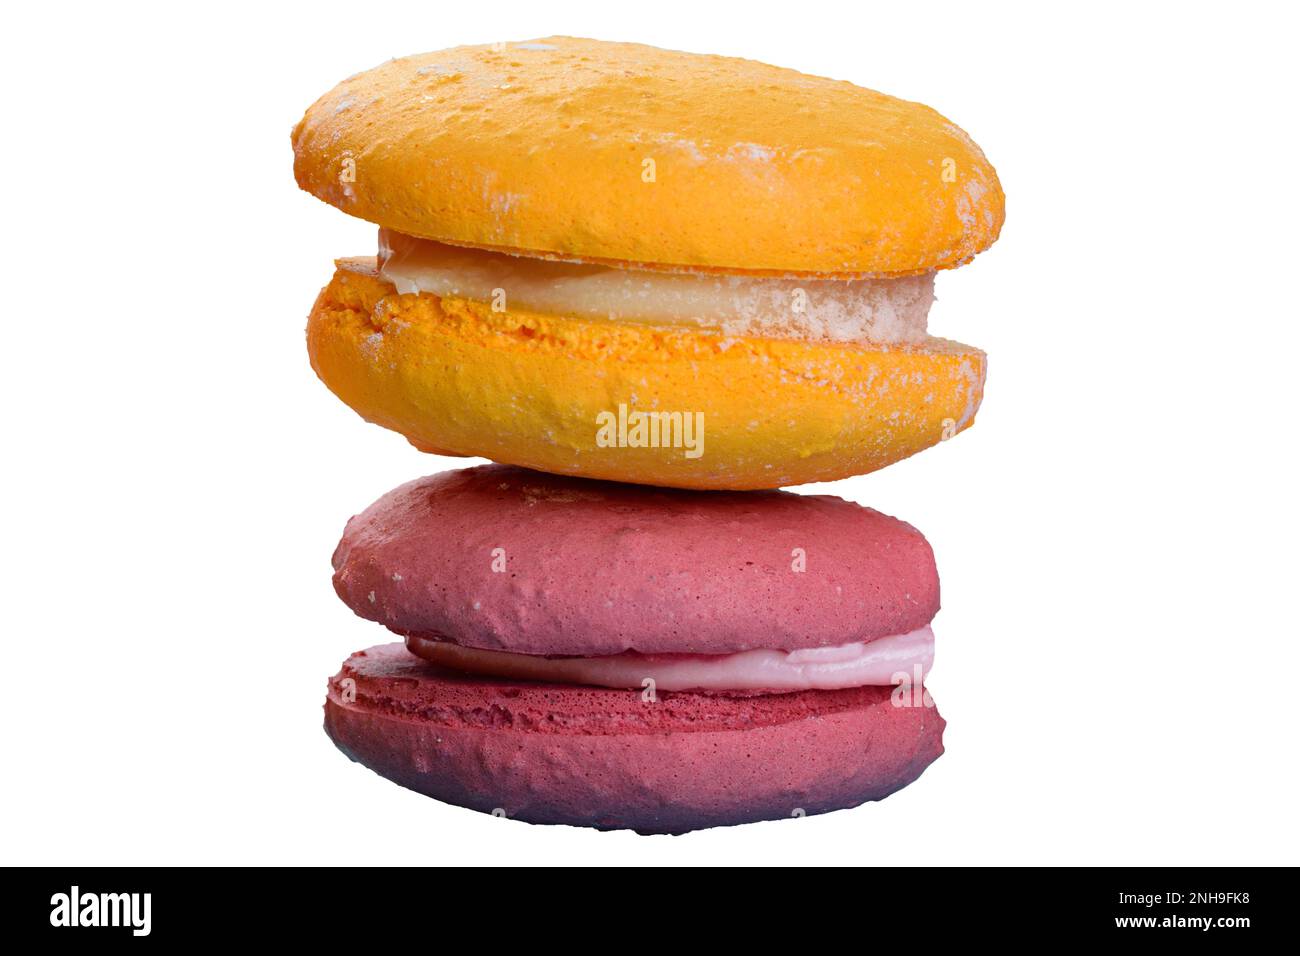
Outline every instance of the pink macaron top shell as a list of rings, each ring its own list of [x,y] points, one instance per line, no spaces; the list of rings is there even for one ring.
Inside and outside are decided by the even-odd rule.
[[[779,492],[694,492],[561,477],[500,465],[490,465],[433,475],[401,486],[349,521],[333,558],[335,591],[356,613],[404,635],[417,634],[478,648],[544,655],[606,655],[624,652],[717,654],[760,648],[790,650],[860,642],[909,633],[927,625],[939,608],[939,583],[932,552],[921,533],[904,522],[839,498]]]

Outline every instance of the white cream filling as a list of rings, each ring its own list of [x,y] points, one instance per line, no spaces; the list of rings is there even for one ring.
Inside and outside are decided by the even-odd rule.
[[[821,279],[642,270],[537,258],[443,244],[381,229],[379,236],[379,271],[402,295],[421,292],[488,303],[499,309],[516,308],[543,313],[659,325],[688,325],[734,337],[748,335],[816,341],[915,344],[927,339],[927,316],[933,301],[934,272],[897,278]]]
[[[726,654],[642,654],[632,651],[597,657],[549,657],[463,647],[452,643],[411,636],[405,640],[409,651],[434,663],[468,673],[506,678],[618,688],[644,688],[648,679],[656,689],[667,691],[760,691],[789,692],[813,689],[826,690],[870,685],[891,686],[926,673],[933,664],[934,636],[928,625],[913,632],[866,642],[791,651],[758,649]]]

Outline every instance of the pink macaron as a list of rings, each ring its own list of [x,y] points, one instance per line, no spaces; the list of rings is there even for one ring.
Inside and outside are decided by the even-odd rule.
[[[334,556],[334,588],[355,613],[384,624],[406,640],[355,654],[330,684],[325,727],[343,752],[391,780],[444,801],[528,821],[666,832],[823,812],[881,798],[912,781],[942,751],[942,722],[922,684],[934,655],[930,622],[939,607],[939,581],[928,542],[909,524],[838,498],[778,492],[696,492],[623,485],[489,465],[425,478],[397,488],[350,521]]]

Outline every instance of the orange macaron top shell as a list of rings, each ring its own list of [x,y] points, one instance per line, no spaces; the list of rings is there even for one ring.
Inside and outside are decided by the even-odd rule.
[[[531,255],[672,269],[844,277],[906,275],[959,266],[995,241],[1003,221],[1003,195],[994,169],[966,133],[931,108],[853,85],[743,59],[669,51],[637,44],[555,37],[535,41],[463,47],[396,59],[345,80],[313,105],[292,133],[299,186],[346,212],[408,235]]]

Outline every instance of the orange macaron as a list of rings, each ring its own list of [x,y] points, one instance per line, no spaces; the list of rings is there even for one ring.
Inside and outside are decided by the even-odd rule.
[[[964,264],[998,238],[1004,197],[992,166],[967,134],[932,109],[860,87],[745,60],[666,51],[640,45],[554,37],[542,40],[460,48],[394,60],[346,80],[315,103],[292,133],[298,184],[323,200],[381,227],[378,256],[341,260],[309,317],[308,340],[313,366],[326,385],[365,418],[394,430],[429,452],[480,456],[555,473],[700,489],[770,488],[870,472],[953,436],[974,422],[987,368],[982,351],[930,335],[927,324],[936,272]]]

